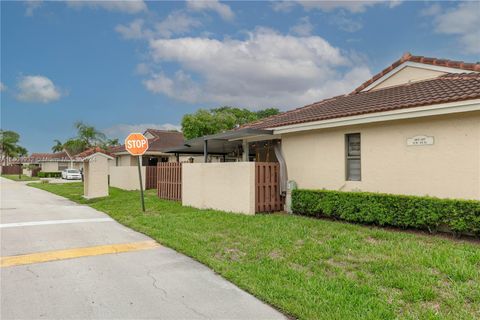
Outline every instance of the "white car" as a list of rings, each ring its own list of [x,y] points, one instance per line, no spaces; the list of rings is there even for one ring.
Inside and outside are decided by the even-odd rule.
[[[73,180],[81,180],[82,178],[82,176],[79,170],[75,169],[66,169],[62,171],[62,179]]]

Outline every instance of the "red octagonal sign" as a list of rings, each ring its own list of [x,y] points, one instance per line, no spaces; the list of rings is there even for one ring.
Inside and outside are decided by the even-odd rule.
[[[147,150],[149,146],[148,144],[148,140],[143,134],[139,133],[131,133],[126,137],[125,142],[125,147],[126,151],[135,156],[140,156],[144,154]]]

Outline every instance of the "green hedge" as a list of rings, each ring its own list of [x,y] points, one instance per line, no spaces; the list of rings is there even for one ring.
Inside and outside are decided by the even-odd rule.
[[[318,217],[327,217],[345,220],[351,222],[408,228],[426,229],[432,232],[445,229],[455,233],[480,235],[480,201],[470,200],[438,199],[438,198],[359,192],[347,192],[323,190],[292,190],[292,210],[295,214]]]
[[[61,177],[61,172],[38,172],[37,176],[41,178],[57,178]]]

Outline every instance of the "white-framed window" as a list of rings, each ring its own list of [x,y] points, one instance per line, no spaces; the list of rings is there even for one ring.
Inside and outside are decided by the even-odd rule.
[[[361,181],[361,138],[360,133],[354,133],[352,134],[348,134],[345,136],[346,152],[346,181]]]
[[[68,162],[58,162],[58,171],[62,171],[68,168]]]

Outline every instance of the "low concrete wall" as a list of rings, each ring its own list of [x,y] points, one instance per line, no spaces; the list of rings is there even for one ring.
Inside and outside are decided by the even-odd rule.
[[[88,199],[101,197],[105,197],[109,195],[108,184],[108,160],[107,156],[101,155],[93,155],[89,160],[84,163],[84,197]]]
[[[32,172],[31,170],[27,168],[23,168],[23,175],[30,177],[32,177]]]
[[[138,167],[136,166],[120,166],[116,167],[114,166],[109,167],[110,182],[110,186],[115,187],[126,190],[140,190],[139,186]],[[145,181],[146,167],[141,167],[142,179],[143,187],[145,190]]]
[[[238,162],[234,163],[184,163],[182,169],[182,204],[204,209],[213,209],[248,214],[255,214],[255,163],[251,162]]]

